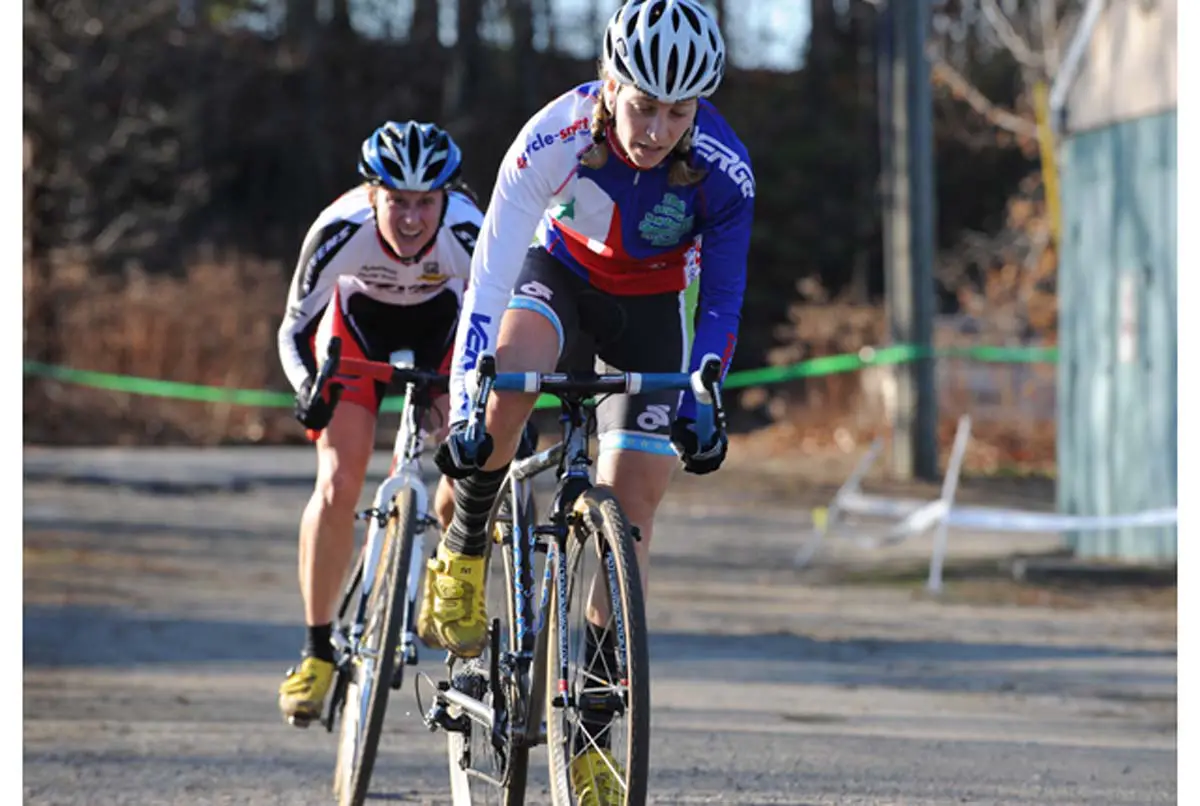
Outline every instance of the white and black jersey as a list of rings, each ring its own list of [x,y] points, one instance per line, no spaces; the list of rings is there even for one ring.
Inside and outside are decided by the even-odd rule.
[[[298,390],[305,379],[318,371],[311,342],[322,314],[332,297],[338,276],[353,275],[361,282],[365,294],[384,305],[415,306],[449,290],[460,303],[470,274],[471,259],[482,221],[482,213],[469,196],[458,191],[449,191],[445,215],[433,246],[418,260],[408,264],[395,258],[382,242],[365,185],[344,194],[319,215],[306,235],[290,287],[284,319],[278,333],[278,347],[283,367],[292,386]]]

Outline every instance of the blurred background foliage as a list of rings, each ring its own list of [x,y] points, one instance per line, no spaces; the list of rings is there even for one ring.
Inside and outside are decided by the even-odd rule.
[[[285,389],[273,341],[301,238],[318,211],[353,183],[360,141],[385,118],[434,120],[449,129],[464,149],[466,178],[486,203],[499,159],[529,115],[558,94],[595,76],[599,33],[616,0],[579,0],[568,11],[550,0],[416,0],[405,5],[371,0],[26,0],[24,19],[24,354],[27,359],[204,384]],[[746,303],[735,369],[780,364],[880,343],[884,332],[879,118],[888,90],[881,77],[880,3],[865,0],[809,0],[809,30],[790,69],[738,64],[761,48],[752,29],[730,33],[731,69],[714,100],[752,154],[758,189]],[[1070,0],[941,0],[936,6],[930,53],[934,61],[939,340],[967,338],[969,343],[1054,343],[1056,262],[1042,198],[1031,88],[1051,74],[1056,46],[1079,4]],[[296,440],[302,435],[286,412],[131,398],[26,378],[25,440],[37,442],[211,442]],[[885,426],[874,413],[884,384],[864,373],[741,393],[738,422],[743,429],[782,423],[862,438]],[[769,0],[712,3],[723,18]],[[1018,429],[1026,442],[1038,425],[1027,418]],[[1029,416],[1052,423],[1053,410]],[[991,386],[1016,389],[1009,377]]]

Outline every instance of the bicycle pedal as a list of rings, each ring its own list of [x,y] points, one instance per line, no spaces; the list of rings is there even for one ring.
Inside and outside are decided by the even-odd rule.
[[[312,718],[299,715],[292,715],[286,719],[290,725],[297,728],[307,729],[313,721]]]

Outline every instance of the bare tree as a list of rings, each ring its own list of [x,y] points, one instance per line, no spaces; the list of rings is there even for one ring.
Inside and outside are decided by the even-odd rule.
[[[600,35],[601,27],[607,20],[612,11],[604,0],[592,0],[589,6],[589,14],[587,18],[589,34],[592,42],[592,56],[594,60],[599,58],[601,54],[601,46]]]
[[[558,44],[557,27],[552,0],[534,0],[533,6],[534,28],[544,33],[546,45],[545,52],[552,53],[557,52]]]
[[[332,0],[332,15],[328,26],[330,30],[340,35],[353,35],[353,30],[349,10],[349,0]]]
[[[1039,139],[1040,127],[1050,126],[1050,120],[1039,119],[1036,98],[1052,83],[1060,67],[1060,46],[1063,32],[1082,7],[1082,0],[954,0],[945,2],[933,19],[935,37],[931,44],[934,80],[998,133],[1014,137],[1027,154],[1040,154],[1043,162],[1041,176],[1030,177],[1009,203],[1007,229],[995,235],[969,234],[957,249],[939,259],[938,279],[962,299],[972,299],[993,313],[1021,326],[1046,331],[1054,328],[1056,254],[1052,251],[1056,204],[1055,187],[1047,182],[1055,157]],[[1006,59],[1020,78],[1020,84],[1004,103],[977,84],[989,63]],[[970,267],[982,268],[985,278],[981,291],[968,275]]]
[[[724,0],[713,0],[712,5],[726,45],[726,54],[734,52],[734,44],[732,40],[731,33],[732,26],[728,23],[730,18],[727,15],[729,4]]]
[[[423,47],[437,47],[440,22],[439,10],[440,6],[438,0],[416,0],[413,13],[409,38],[414,43]]]
[[[1059,67],[1059,47],[1064,22],[1081,8],[1082,0],[945,0],[933,18],[934,37],[931,42],[931,55],[934,60],[934,79],[997,128],[1025,137],[1035,137],[1037,132],[1031,101],[1034,87],[1040,82],[1051,84]],[[1022,109],[1009,109],[996,102],[970,80],[968,73],[972,67],[993,58],[1008,58],[1016,62],[1022,81]]]
[[[537,82],[535,73],[537,62],[537,56],[534,45],[534,19],[533,0],[504,0],[504,10],[512,31],[513,39],[511,52],[520,92],[516,101],[523,113],[531,113],[537,106],[539,102],[536,91]]]
[[[483,70],[480,28],[483,18],[483,0],[458,0],[457,11],[456,41],[451,55],[450,66],[446,73],[442,115],[447,125],[456,126],[460,133],[471,126],[469,117],[481,90],[480,84],[483,78]]]
[[[317,8],[317,0],[285,0],[285,20],[284,27],[285,35],[290,41],[300,43],[307,43],[314,39],[319,27]]]

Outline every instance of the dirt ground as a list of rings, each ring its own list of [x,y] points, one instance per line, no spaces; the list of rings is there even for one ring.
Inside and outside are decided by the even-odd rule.
[[[834,540],[808,569],[796,569],[793,558],[811,532],[811,508],[827,503],[853,457],[823,468],[736,460],[712,478],[678,477],[655,528],[650,604],[653,720],[651,802],[665,804],[987,804],[1128,806],[1176,802],[1177,658],[1175,590],[1017,584],[1005,569],[1013,554],[1051,554],[1060,548],[1055,535],[952,534],[944,593],[934,598],[922,589],[930,544],[917,538],[889,548],[863,549],[850,540]],[[334,737],[287,727],[275,711],[274,690],[303,640],[295,578],[295,524],[311,485],[312,457],[303,449],[50,450],[25,448],[24,548],[23,802],[59,806],[116,804],[328,804]],[[443,737],[425,731],[409,689],[393,697],[372,800],[437,804],[448,802]],[[1050,508],[1052,497],[1035,498],[1038,483],[965,481],[962,500]],[[535,756],[529,803],[548,803],[542,755]],[[869,480],[866,489],[932,497],[931,487]],[[381,478],[388,457],[379,455],[369,478]]]

